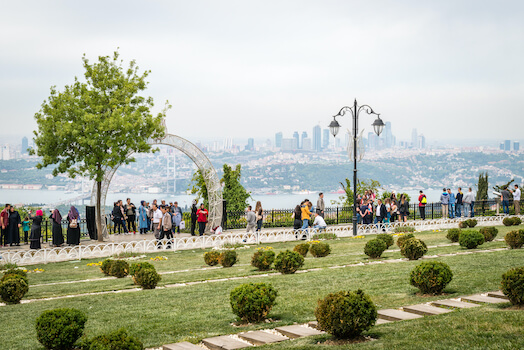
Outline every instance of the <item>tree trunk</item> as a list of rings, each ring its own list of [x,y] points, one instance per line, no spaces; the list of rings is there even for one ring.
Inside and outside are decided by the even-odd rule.
[[[102,228],[102,221],[101,200],[101,191],[102,183],[101,181],[97,181],[96,203],[96,220],[97,234],[98,240],[99,242],[103,242],[104,240]]]

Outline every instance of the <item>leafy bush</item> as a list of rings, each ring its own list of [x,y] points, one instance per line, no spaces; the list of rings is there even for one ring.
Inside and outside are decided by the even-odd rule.
[[[23,274],[14,273],[16,272],[11,270],[5,273],[0,280],[0,283],[6,280],[14,277],[23,279],[28,285],[29,283],[28,284],[27,274],[23,271],[22,270]]]
[[[484,235],[483,235],[479,232],[475,230],[465,230],[463,231],[462,231],[459,238],[459,242],[460,246],[469,249],[473,249],[480,245],[484,244]]]
[[[377,317],[377,312],[376,307],[369,297],[360,289],[356,291],[341,291],[329,294],[323,299],[319,300],[315,313],[316,318],[318,322],[318,328],[329,333],[338,338],[352,338],[358,336],[364,331],[368,330],[375,324]]]
[[[326,233],[318,233],[313,235],[312,239],[315,240],[331,240],[338,239],[338,236],[334,233],[330,233],[324,232]]]
[[[211,251],[204,253],[204,260],[206,264],[210,266],[214,266],[218,264],[219,263],[220,253],[215,251]]]
[[[140,340],[135,337],[129,335],[125,329],[119,329],[119,330],[106,334],[100,335],[95,337],[90,340],[85,340],[81,343],[80,348],[82,350],[143,350],[144,347]]]
[[[448,265],[444,263],[436,261],[432,261],[428,262],[423,262],[415,267],[411,272],[410,277],[410,284],[420,289],[423,294],[440,294],[447,285],[452,280],[453,274]]]
[[[251,265],[262,271],[269,270],[275,259],[275,252],[269,247],[265,248],[257,248],[257,250],[252,257],[251,261]]]
[[[232,310],[238,317],[247,322],[259,322],[265,319],[273,306],[278,293],[272,286],[271,284],[259,283],[249,283],[238,286],[230,292],[230,302]]]
[[[511,231],[506,234],[505,237],[505,241],[508,246],[512,249],[517,249],[521,248],[524,244],[524,230],[514,230],[516,231]]]
[[[410,238],[405,241],[401,248],[401,254],[410,260],[417,260],[423,256],[428,250],[426,244],[422,240],[415,238]]]
[[[385,233],[381,233],[376,236],[377,239],[383,240],[386,245],[386,249],[393,245],[394,243],[393,235]]]
[[[481,227],[479,231],[484,237],[485,241],[488,242],[493,241],[495,237],[496,237],[498,233],[498,229],[494,227]]]
[[[522,220],[518,217],[514,217],[513,220],[513,225],[516,226],[520,225],[522,222]]]
[[[403,226],[399,227],[396,227],[395,230],[396,233],[404,233],[415,232],[415,228],[411,226]]]
[[[16,304],[20,302],[20,301],[28,291],[29,287],[26,277],[14,274],[10,274],[8,275],[4,275],[0,284],[0,299],[9,304]]]
[[[156,268],[151,263],[147,262],[134,262],[136,263],[132,263],[129,268],[129,274],[133,276],[140,270],[144,268]]]
[[[230,267],[234,265],[237,261],[237,252],[234,250],[229,250],[222,252],[219,257],[219,263],[224,267]]]
[[[448,239],[452,242],[458,242],[461,230],[456,228],[451,228],[453,229],[449,229],[447,234],[446,237]]]
[[[468,223],[467,225],[466,221],[461,221],[458,223],[458,227],[461,229],[468,228]]]
[[[517,226],[521,224],[522,223],[520,218],[518,217],[505,217],[503,220],[503,224],[506,226]]]
[[[123,260],[114,260],[111,265],[111,267],[109,273],[110,275],[118,278],[122,278],[128,275],[129,273],[129,265],[127,261]]]
[[[512,268],[502,275],[501,288],[502,292],[506,295],[511,303],[515,305],[524,305],[524,267],[519,267],[515,268]]]
[[[283,274],[291,274],[296,272],[304,263],[304,257],[298,253],[294,251],[286,250],[287,251],[280,252],[277,256],[275,260],[275,269]]]
[[[65,350],[71,349],[77,340],[82,336],[87,317],[82,311],[70,308],[60,308],[58,309],[45,311],[36,319],[36,331],[38,340],[46,349]]]
[[[140,285],[144,289],[155,289],[157,284],[161,279],[161,277],[156,271],[154,267],[145,267],[138,270],[133,277],[135,283]]]
[[[308,244],[310,243],[302,243],[297,245],[296,245],[293,250],[297,252],[305,258],[309,250],[310,245]]]
[[[387,248],[387,245],[384,240],[377,238],[371,240],[367,242],[364,248],[364,253],[371,258],[379,258],[382,254]]]
[[[26,278],[27,278],[27,274],[26,270],[24,270],[16,268],[8,268],[4,273],[4,275],[17,275],[22,276]]]
[[[402,248],[402,246],[406,240],[416,237],[411,233],[407,233],[409,234],[403,234],[405,235],[398,236],[397,241],[396,243],[399,248]]]
[[[468,227],[472,228],[476,226],[477,224],[477,220],[475,219],[469,219],[465,220],[465,221]]]
[[[330,254],[331,250],[329,244],[323,242],[317,241],[312,241],[310,246],[309,251],[314,257],[324,257]]]
[[[105,259],[102,263],[100,267],[100,270],[106,275],[110,275],[110,270],[112,265],[114,261],[115,260],[109,259]]]

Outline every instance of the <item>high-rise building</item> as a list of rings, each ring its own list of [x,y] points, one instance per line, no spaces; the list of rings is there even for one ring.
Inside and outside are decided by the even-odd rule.
[[[504,140],[504,150],[506,151],[510,151],[511,149],[511,141],[509,140]]]
[[[301,140],[299,148],[302,149],[304,149],[304,144],[303,146],[304,139],[308,137],[308,135],[306,131],[303,131],[302,133]]]
[[[513,146],[514,151],[519,151],[520,147],[520,145],[519,141],[514,141]]]
[[[499,150],[504,150],[504,142],[501,142],[499,148],[501,149]]]
[[[415,129],[412,129],[411,144],[411,145],[413,148],[417,148],[418,142],[418,135],[416,127]]]
[[[424,136],[424,134],[423,136],[422,134],[418,136],[418,143],[417,148],[421,149],[425,149],[426,145],[426,140]]]
[[[312,149],[312,139],[307,137],[302,139],[302,149],[306,151],[311,151]]]
[[[387,121],[385,124],[385,127],[383,135],[384,135],[385,141],[385,146],[386,148],[390,148],[394,146],[394,138],[392,134],[391,122]]]
[[[326,149],[329,148],[329,140],[330,134],[329,129],[323,129],[323,133],[322,148]]]
[[[296,145],[295,149],[299,149],[301,145],[300,142],[300,137],[298,131],[295,131],[293,135],[293,139],[297,140],[296,141]]]
[[[248,143],[245,148],[246,150],[253,151],[254,149],[254,140],[253,138],[249,138],[248,141]]]
[[[28,139],[27,137],[23,137],[22,140],[22,146],[21,153],[23,154],[27,154],[28,152],[29,145],[28,143]]]
[[[283,136],[282,132],[279,132],[275,134],[275,147],[280,148],[282,147],[282,142]]]
[[[10,154],[10,145],[8,144],[4,144],[6,145],[2,145],[1,152],[2,150],[1,155],[2,156],[1,159],[4,160],[9,160],[11,159]]]
[[[317,152],[321,151],[321,145],[322,147],[321,138],[321,127],[318,125],[316,125],[313,129],[313,150],[317,151]]]
[[[296,150],[297,148],[297,141],[295,138],[291,138],[287,139],[288,138],[283,138],[282,140],[282,144],[281,149],[284,151],[289,151]]]

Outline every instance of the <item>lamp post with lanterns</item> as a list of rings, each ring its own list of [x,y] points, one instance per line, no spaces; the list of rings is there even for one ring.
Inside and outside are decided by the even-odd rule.
[[[375,120],[372,125],[375,132],[379,137],[382,132],[385,125],[381,119],[379,113],[374,112],[372,108],[368,105],[364,105],[358,106],[356,98],[352,107],[348,106],[342,107],[338,113],[334,116],[329,126],[330,132],[335,138],[341,126],[335,118],[339,116],[344,116],[347,112],[351,112],[353,124],[353,161],[354,165],[353,176],[353,216],[352,220],[353,224],[353,235],[357,236],[357,142],[358,120],[360,112],[364,111],[368,114],[373,114],[377,116],[376,120]]]

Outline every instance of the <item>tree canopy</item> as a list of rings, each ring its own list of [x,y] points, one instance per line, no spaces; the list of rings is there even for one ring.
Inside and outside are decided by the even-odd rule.
[[[221,180],[221,184],[223,184],[223,197],[226,202],[228,209],[234,211],[244,211],[248,204],[247,200],[251,195],[246,190],[240,182],[241,176],[241,165],[239,164],[236,165],[235,169],[228,165],[224,163],[223,168],[223,176]]]

